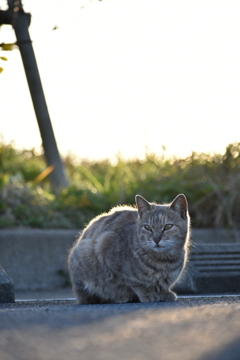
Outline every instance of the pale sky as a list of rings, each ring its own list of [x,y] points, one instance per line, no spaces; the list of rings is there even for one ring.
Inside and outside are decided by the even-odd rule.
[[[188,156],[191,151],[202,152],[224,152],[225,147],[232,142],[240,141],[240,2],[229,0],[105,0],[101,1],[61,0],[23,0],[25,11],[33,13],[30,31],[51,118],[60,152],[64,155],[70,152],[81,158],[112,158],[119,153],[126,157],[143,157],[147,148],[161,156],[164,145],[168,156]],[[27,148],[40,147],[41,140],[19,52],[15,50],[11,52],[0,52],[0,56],[8,56],[8,62],[0,62],[4,70],[0,75],[0,131],[6,141],[14,140],[17,146]],[[11,26],[3,26],[0,31],[0,43],[16,41]],[[0,0],[0,5],[3,10],[6,1]],[[60,29],[51,31],[56,24]]]

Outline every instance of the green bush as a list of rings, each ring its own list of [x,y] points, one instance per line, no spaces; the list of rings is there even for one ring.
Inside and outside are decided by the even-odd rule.
[[[5,144],[1,142],[0,147],[0,228],[22,226],[45,228],[80,228],[96,215],[109,210],[113,206],[121,204],[133,204],[135,195],[140,194],[149,200],[161,203],[172,201],[177,194],[184,193],[188,198],[193,227],[215,227],[240,228],[240,195],[239,191],[240,173],[240,143],[230,144],[223,155],[217,154],[213,155],[193,153],[185,159],[167,159],[163,156],[159,157],[154,154],[146,154],[145,159],[124,160],[118,157],[116,164],[112,164],[107,160],[91,162],[87,161],[78,162],[73,158],[69,156],[63,161],[71,184],[56,196],[51,192],[50,185],[47,177],[36,184],[36,179],[46,168],[43,155],[36,155],[35,150],[17,150],[13,144]]]

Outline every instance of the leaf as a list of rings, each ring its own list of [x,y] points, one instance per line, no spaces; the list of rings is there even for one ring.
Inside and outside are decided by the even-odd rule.
[[[13,49],[16,45],[15,43],[11,43],[5,44],[7,43],[2,43],[1,45],[0,43],[0,47],[1,47],[3,51],[9,51],[13,50]]]
[[[37,184],[38,183],[41,181],[51,173],[55,168],[55,166],[53,165],[51,165],[48,167],[36,177],[33,181],[33,183]]]
[[[0,59],[4,61],[8,61],[8,59],[6,57],[2,56],[1,55]]]
[[[3,68],[0,67],[0,73],[4,72],[3,71]]]

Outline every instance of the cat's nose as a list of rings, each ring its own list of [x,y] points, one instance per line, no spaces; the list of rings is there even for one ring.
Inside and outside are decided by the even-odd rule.
[[[153,238],[153,241],[157,244],[160,242],[161,238]]]

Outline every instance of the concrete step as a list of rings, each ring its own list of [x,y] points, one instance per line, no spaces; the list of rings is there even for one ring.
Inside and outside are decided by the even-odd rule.
[[[227,244],[207,245],[198,245],[198,249],[196,253],[192,252],[191,257],[191,261],[194,265],[197,271],[201,273],[220,272],[240,272],[240,245]]]

